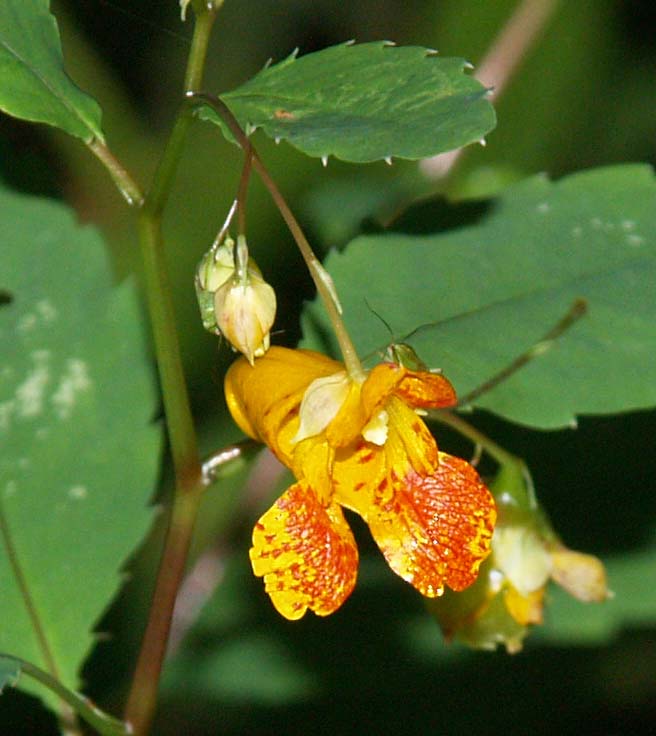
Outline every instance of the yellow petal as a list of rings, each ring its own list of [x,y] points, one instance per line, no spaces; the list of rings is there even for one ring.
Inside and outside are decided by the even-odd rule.
[[[539,624],[543,623],[543,605],[545,588],[542,587],[528,594],[523,594],[516,590],[511,584],[504,591],[504,600],[507,610],[516,622],[522,625]]]
[[[228,407],[236,423],[247,435],[268,444],[281,461],[290,468],[293,444],[292,440],[298,429],[298,412],[304,393],[311,382],[317,378],[334,374],[343,368],[342,364],[313,351],[295,350],[274,346],[252,366],[243,358],[233,362],[225,377],[225,394]]]
[[[353,384],[353,390],[334,419],[327,428],[327,436],[333,447],[346,446],[356,441],[358,437],[376,416],[386,409],[390,400],[395,396],[401,399],[406,406],[415,407],[436,408],[449,406],[456,403],[455,391],[447,379],[440,375],[427,372],[414,372],[396,363],[384,362],[376,366],[370,371],[362,385]]]
[[[304,483],[297,483],[289,488],[260,519],[253,532],[253,545],[250,554],[254,575],[264,577],[265,588],[277,610],[287,619],[294,620],[302,617],[308,608],[321,616],[326,616],[338,609],[350,594],[355,584],[357,572],[358,554],[352,534],[338,505],[323,506],[312,489]]]
[[[424,423],[412,409],[393,396],[387,402],[385,410],[388,416],[387,438],[383,446],[365,441],[362,435],[348,447],[339,449],[335,454],[335,460],[332,473],[335,498],[342,504],[366,518],[370,507],[387,503],[394,493],[393,488],[409,473],[413,471],[420,475],[429,475],[436,469],[438,462],[438,451],[433,437]]]
[[[297,478],[302,480],[314,490],[320,502],[326,506],[330,504],[333,493],[333,476],[335,451],[326,440],[322,434],[305,439],[294,448],[292,464],[291,468]]]
[[[369,373],[363,383],[351,382],[351,392],[338,413],[327,429],[327,436],[332,445],[336,447],[344,447],[356,442],[367,425],[382,411],[393,396],[399,384],[407,374],[407,370],[401,366],[393,363],[383,363],[374,367]]]

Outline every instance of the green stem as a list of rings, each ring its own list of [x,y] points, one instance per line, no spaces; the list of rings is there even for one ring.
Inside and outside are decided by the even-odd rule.
[[[139,235],[144,265],[145,285],[161,385],[168,432],[176,480],[182,493],[191,490],[198,483],[200,476],[200,463],[195,430],[187,391],[175,321],[175,317],[163,247],[161,227],[161,216],[150,211],[147,198],[146,204],[139,217]]]
[[[481,447],[495,460],[500,464],[511,464],[524,463],[521,459],[503,448],[463,419],[460,416],[449,411],[441,410],[437,410],[428,412],[429,418],[434,419],[452,428],[475,444]]]
[[[201,8],[195,9],[194,13],[195,21],[194,30],[191,47],[187,63],[184,85],[185,92],[194,92],[199,90],[202,86],[207,50],[214,22],[221,4],[214,2],[205,2]]]
[[[585,299],[579,298],[574,301],[565,315],[536,343],[527,350],[518,356],[509,364],[496,374],[460,399],[458,403],[462,406],[466,406],[482,395],[490,391],[518,371],[528,363],[551,349],[558,338],[587,313],[587,303]]]
[[[200,482],[193,492],[177,491],[174,497],[170,520],[146,630],[124,714],[124,718],[131,726],[136,736],[142,736],[148,732],[155,710],[159,680],[169,635],[172,615],[176,597],[183,575],[194,526],[202,494]]]
[[[124,717],[137,736],[142,736],[148,732],[155,711],[159,681],[167,645],[175,600],[183,576],[193,530],[204,488],[202,468],[183,369],[163,245],[162,228],[162,215],[182,153],[183,146],[192,119],[184,107],[179,114],[139,216],[139,238],[144,262],[145,282],[176,482],[171,514],[148,620],[125,709]],[[185,78],[185,91],[189,93],[201,85],[210,32],[218,9],[211,3],[195,14],[194,33]]]
[[[65,687],[55,678],[50,674],[30,663],[18,657],[11,655],[0,653],[0,658],[14,662],[20,673],[27,675],[48,688],[71,707],[71,709],[103,736],[126,736],[130,733],[127,728],[126,724],[110,716],[97,708],[93,703],[83,696]]]
[[[135,207],[140,207],[143,203],[143,195],[139,186],[105,143],[95,138],[85,144],[105,167],[128,205]]]
[[[246,224],[246,202],[252,166],[252,157],[249,152],[245,152],[244,163],[240,179],[237,198],[237,212],[238,234],[245,236]]]
[[[314,253],[302,229],[270,174],[235,117],[222,100],[214,95],[204,93],[187,95],[193,109],[206,105],[213,109],[226,124],[247,156],[251,156],[253,165],[280,212],[297,244],[324,305],[336,335],[348,373],[354,379],[360,379],[365,375],[356,351],[341,317],[341,310],[332,279]]]

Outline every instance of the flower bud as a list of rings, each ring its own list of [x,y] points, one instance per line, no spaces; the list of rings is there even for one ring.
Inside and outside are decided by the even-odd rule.
[[[502,574],[496,567],[489,556],[481,565],[476,583],[459,593],[447,589],[442,597],[426,600],[427,608],[439,624],[447,641],[456,640],[474,649],[493,650],[502,644],[510,654],[521,651],[524,638],[528,631],[526,625],[520,623],[510,611],[509,602],[512,592]]]
[[[552,579],[574,597],[583,602],[601,602],[613,596],[607,586],[606,572],[603,564],[597,557],[568,549],[564,547],[558,547],[551,552],[553,567],[551,574]]]
[[[510,654],[520,651],[530,625],[542,623],[546,586],[550,579],[560,585],[571,595],[584,602],[601,602],[609,597],[604,566],[596,557],[567,549],[562,545],[534,495],[531,480],[522,465],[501,467],[490,488],[495,497],[499,514],[491,545],[491,553],[481,566],[477,582],[462,593],[447,592],[443,598],[428,602],[428,607],[440,625],[447,639],[455,638],[474,648],[493,649],[501,643]]]
[[[269,346],[269,334],[275,318],[276,298],[272,287],[264,281],[257,265],[249,256],[245,238],[240,235],[235,249],[234,241],[228,237],[221,247],[212,248],[204,257],[198,267],[196,277],[196,290],[204,327],[215,334],[223,335],[231,344],[234,349],[243,353],[252,365],[255,357],[263,356]]]

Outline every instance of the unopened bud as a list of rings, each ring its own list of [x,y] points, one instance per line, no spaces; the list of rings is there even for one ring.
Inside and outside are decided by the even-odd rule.
[[[235,252],[234,241],[228,237],[221,247],[211,249],[200,262],[196,276],[196,289],[204,327],[215,334],[223,335],[235,349],[244,354],[251,364],[269,348],[270,332],[276,314],[276,297],[272,287],[265,282],[258,267],[249,256],[245,238],[240,234]]]
[[[520,595],[527,596],[545,585],[552,571],[553,562],[551,556],[542,539],[534,528],[517,525],[498,525],[494,533],[492,543],[495,565],[510,582]]]

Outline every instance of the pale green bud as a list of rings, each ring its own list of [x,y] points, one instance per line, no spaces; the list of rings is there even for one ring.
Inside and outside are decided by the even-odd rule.
[[[234,349],[243,353],[252,364],[255,358],[264,354],[270,345],[270,330],[274,322],[276,310],[276,296],[271,286],[265,282],[257,265],[249,256],[245,237],[239,236],[236,249],[233,240],[228,237],[220,247],[213,247],[202,259],[197,269],[195,285],[204,327],[215,334],[222,335],[229,341]]]

